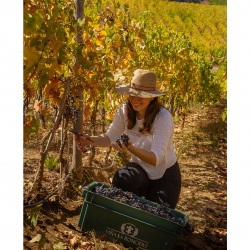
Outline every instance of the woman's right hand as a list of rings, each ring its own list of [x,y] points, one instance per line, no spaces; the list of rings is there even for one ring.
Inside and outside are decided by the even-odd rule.
[[[90,139],[91,141],[91,137],[87,134],[85,134],[85,136],[80,138],[80,139],[79,141],[81,142],[76,141],[77,142],[77,146],[80,151],[81,149],[80,150],[81,145],[83,147],[89,146],[93,144],[92,142],[87,139]]]

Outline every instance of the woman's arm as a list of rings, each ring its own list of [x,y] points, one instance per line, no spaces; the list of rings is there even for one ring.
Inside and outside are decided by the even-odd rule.
[[[128,143],[128,149],[123,143],[121,139],[120,141],[122,147],[119,146],[118,143],[112,143],[113,148],[116,150],[121,151],[128,150],[133,154],[143,161],[154,166],[156,166],[156,155],[152,152],[151,151],[142,149],[132,145],[134,144],[130,141]]]
[[[100,147],[107,147],[111,146],[111,142],[109,138],[106,134],[102,134],[98,136],[92,136],[90,137],[89,135],[85,135],[85,139],[83,138],[80,139],[80,142],[83,147],[90,146],[90,145]],[[92,140],[94,142],[89,141],[88,139]]]
[[[139,148],[134,146],[134,147],[129,151],[143,161],[154,166],[156,166],[156,156],[153,152]]]
[[[122,134],[125,129],[125,125],[123,119],[124,114],[125,110],[125,104],[126,103],[122,104],[116,113],[111,125],[110,126],[106,133],[102,134],[98,136],[93,136],[85,135],[85,140],[84,138],[80,138],[80,142],[83,147],[90,146],[90,145],[100,147],[107,147],[111,146],[111,141],[115,142],[118,137]],[[90,141],[86,139],[86,138],[91,139],[93,142]]]

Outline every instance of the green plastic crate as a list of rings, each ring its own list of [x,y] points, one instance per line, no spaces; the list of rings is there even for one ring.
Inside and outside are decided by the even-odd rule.
[[[79,219],[78,224],[82,231],[86,231],[95,230],[97,236],[101,236],[105,235],[106,239],[116,243],[124,242],[123,243],[125,247],[131,247],[134,249],[140,247],[140,249],[159,250],[172,250],[178,236],[181,236],[185,225],[188,220],[188,215],[172,209],[172,213],[179,218],[183,218],[185,222],[184,226],[157,216],[139,209],[103,196],[97,194],[91,191],[97,186],[103,186],[103,188],[108,188],[110,187],[98,182],[94,182],[83,188],[82,196],[84,200]],[[155,204],[152,202],[138,197],[139,200],[148,202],[150,204]]]

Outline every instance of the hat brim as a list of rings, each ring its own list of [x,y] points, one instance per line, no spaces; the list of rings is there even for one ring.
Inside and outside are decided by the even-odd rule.
[[[143,98],[150,98],[159,96],[166,95],[166,94],[158,90],[149,91],[141,90],[130,87],[130,84],[121,82],[120,82],[116,84],[116,88],[117,92],[121,94],[135,96]]]

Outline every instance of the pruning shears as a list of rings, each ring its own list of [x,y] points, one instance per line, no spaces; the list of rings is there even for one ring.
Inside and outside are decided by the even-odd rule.
[[[88,140],[92,142],[94,141],[90,140],[92,139],[86,138],[85,137],[82,133],[78,133],[78,132],[75,127],[75,123],[73,129],[74,130],[68,130],[75,135],[75,140],[80,143],[79,147],[81,150],[83,154],[88,150],[86,150],[84,149],[82,145],[81,147],[80,140],[82,138],[83,136],[83,138]]]

